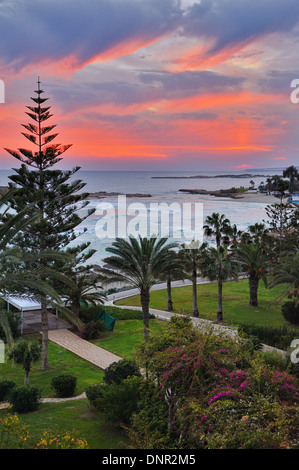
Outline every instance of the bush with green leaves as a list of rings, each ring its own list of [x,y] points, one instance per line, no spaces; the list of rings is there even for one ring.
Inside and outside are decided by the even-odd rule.
[[[81,337],[86,340],[90,340],[99,338],[99,337],[104,330],[105,332],[105,324],[103,321],[97,320],[95,321],[91,321],[85,324],[83,329],[80,334]]]
[[[104,380],[108,385],[114,383],[119,384],[129,376],[141,376],[140,371],[136,363],[131,360],[124,359],[120,361],[112,363],[105,371],[104,376]]]
[[[263,351],[265,352],[260,352],[260,356],[262,360],[264,360],[266,364],[280,371],[284,371],[287,369],[287,365],[288,363],[287,358],[278,352],[274,351]]]
[[[57,397],[64,398],[73,396],[76,388],[77,382],[77,378],[69,374],[63,374],[58,376],[57,376],[52,379],[51,384],[52,388],[55,389]]]
[[[128,431],[131,447],[136,448],[180,448],[185,449],[234,448],[238,449],[273,448],[298,448],[298,420],[299,386],[298,380],[286,371],[281,362],[277,368],[279,359],[263,355],[254,349],[251,341],[245,338],[239,341],[217,335],[211,331],[198,331],[194,327],[182,328],[178,324],[169,322],[163,330],[151,335],[145,346],[140,344],[138,363],[146,370],[148,379],[158,389],[149,402],[145,402],[145,393],[141,392],[139,411],[134,412]]]
[[[19,313],[11,312],[5,312],[5,314],[7,318],[11,333],[13,338],[17,338],[19,334],[19,328],[21,321],[21,317]],[[2,327],[0,325],[0,339],[5,342],[6,342],[6,336]]]
[[[0,381],[0,402],[3,401],[5,401],[7,399],[10,392],[16,385],[15,382],[8,380],[4,380]]]
[[[102,397],[103,384],[95,384],[90,386],[89,386],[86,391],[86,395],[89,402],[92,407],[96,407],[96,400],[101,397]]]
[[[296,338],[297,334],[289,328],[285,326],[279,327],[277,328],[273,327],[263,326],[252,324],[241,324],[239,329],[243,332],[252,337],[254,341],[258,344],[258,342],[283,350],[287,350],[292,340]]]
[[[41,356],[41,346],[36,340],[30,343],[24,340],[19,340],[14,346],[12,350],[9,351],[8,357],[18,364],[22,364],[23,368],[25,371],[24,387],[28,387],[29,383],[29,375],[31,368],[32,363],[40,360]]]
[[[84,323],[88,323],[88,322],[97,320],[100,314],[106,311],[106,313],[110,315],[117,320],[134,320],[132,319],[140,320],[144,319],[141,311],[128,308],[122,308],[115,306],[90,306],[88,307],[81,307],[80,312],[80,318]],[[155,315],[150,315],[150,318],[155,318]]]
[[[41,393],[40,389],[36,387],[14,387],[10,392],[8,396],[8,401],[12,406],[12,411],[19,413],[25,413],[33,411],[37,409],[40,403]]]
[[[283,304],[281,310],[283,316],[285,320],[292,324],[297,325],[299,325],[299,303],[297,306],[295,302],[296,301],[288,301]]]
[[[120,384],[113,383],[109,385],[103,385],[100,391],[98,388],[98,396],[94,399],[95,407],[102,415],[107,423],[117,426],[121,426],[124,424],[128,425],[131,421],[132,415],[139,411],[140,403],[140,391],[144,379],[140,377],[132,376],[125,379]]]

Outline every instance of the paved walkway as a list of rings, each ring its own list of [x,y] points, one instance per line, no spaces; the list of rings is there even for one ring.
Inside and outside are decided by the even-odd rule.
[[[56,330],[49,331],[49,340],[72,352],[80,357],[102,369],[105,369],[114,362],[119,362],[122,358],[85,340],[79,337],[66,329],[62,329]]]
[[[219,334],[223,334],[223,333],[232,338],[236,338],[238,333],[237,328],[229,327],[213,323],[212,321],[193,317],[190,317],[194,325],[201,329],[211,329],[214,333]],[[121,291],[107,296],[106,305],[115,306],[114,302],[123,299],[134,296],[139,294],[139,290],[135,288],[124,291]],[[176,315],[184,317],[186,315],[176,314],[167,311],[150,308],[149,310],[151,314],[158,318],[162,320],[170,320],[172,316]],[[172,287],[179,287],[192,285],[192,282],[188,280],[183,281],[176,281],[172,282]],[[153,286],[151,291],[158,290],[166,290],[167,284],[165,283],[161,283]],[[122,308],[128,308],[136,310],[142,310],[141,307],[132,306],[128,305],[117,305],[117,307]],[[198,278],[197,284],[211,284],[210,280],[202,278]]]
[[[217,334],[224,334],[231,338],[236,339],[238,335],[238,329],[236,328],[213,323],[212,321],[193,317],[190,317],[194,325],[201,329],[209,330],[210,329]],[[141,307],[126,305],[115,305],[113,302],[140,294],[138,289],[129,289],[131,290],[121,291],[117,293],[108,295],[105,305],[116,306],[119,308],[128,308],[136,310],[142,310]],[[160,319],[169,321],[172,316],[177,315],[185,317],[185,315],[176,314],[166,311],[150,308],[149,312]],[[263,351],[267,351],[276,352],[284,356],[286,355],[286,352],[268,345],[262,344]],[[180,287],[186,285],[190,285],[190,281],[177,281],[172,283],[172,287]],[[162,283],[154,286],[151,290],[159,290],[166,289],[166,283]],[[199,278],[197,284],[201,284],[212,283],[205,279]]]
[[[42,404],[43,403],[59,403],[64,402],[77,400],[86,398],[86,394],[84,391],[82,394],[75,397],[63,398],[43,398],[40,400]],[[1,403],[0,404],[0,409],[5,409],[9,407],[10,406],[8,402],[3,402]]]

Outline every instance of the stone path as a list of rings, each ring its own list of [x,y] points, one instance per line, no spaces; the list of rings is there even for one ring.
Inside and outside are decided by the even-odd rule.
[[[57,403],[71,401],[82,399],[86,398],[86,394],[84,391],[82,394],[75,397],[63,398],[43,398],[40,400],[42,404],[43,403]],[[0,409],[5,409],[9,407],[9,403],[7,402],[3,402],[1,403],[0,404]]]
[[[213,323],[212,321],[198,318],[191,317],[192,323],[198,327],[198,328],[207,330],[211,329],[214,333],[219,334],[223,334],[223,333],[233,339],[237,339],[238,333],[238,329],[236,328]],[[115,301],[123,299],[137,295],[139,293],[138,289],[129,289],[131,290],[121,291],[115,294],[111,294],[107,296],[106,305],[115,306],[119,308],[128,308],[136,310],[142,310],[141,307],[132,306],[128,305],[115,305],[114,303]],[[177,315],[185,317],[185,315],[176,314],[166,311],[150,308],[149,310],[151,314],[160,319],[169,321],[173,315]],[[262,351],[268,351],[275,352],[285,356],[286,352],[282,350],[263,344],[262,345]],[[165,289],[166,283],[162,283],[156,286],[151,290],[156,290]],[[176,287],[180,287],[186,285],[188,285],[188,281],[177,281]],[[199,279],[197,284],[204,284],[211,282],[203,279]]]
[[[72,352],[80,357],[102,369],[106,369],[111,363],[120,361],[122,358],[85,340],[79,337],[66,329],[62,329],[56,330],[49,331],[49,340]]]

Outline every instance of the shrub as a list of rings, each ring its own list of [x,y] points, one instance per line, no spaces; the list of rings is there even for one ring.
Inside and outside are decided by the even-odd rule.
[[[129,432],[130,444],[142,448],[183,448],[187,449],[234,448],[298,448],[298,414],[299,392],[298,381],[294,377],[268,363],[279,360],[271,358],[267,361],[262,354],[253,350],[251,341],[236,341],[210,332],[202,332],[193,328],[188,334],[181,334],[180,330],[168,322],[165,328],[166,333],[153,334],[140,354],[138,360],[142,367],[147,366],[148,375],[158,389],[158,395],[152,395],[151,402],[145,402],[145,392],[141,390],[139,400],[139,411],[133,414]],[[161,416],[168,427],[167,431],[161,427]]]
[[[260,353],[262,359],[270,366],[281,371],[282,371],[286,370],[287,364],[287,359],[279,353],[274,351],[266,351]]]
[[[178,328],[182,328],[191,326],[192,322],[191,318],[186,316],[184,317],[176,315],[173,315],[170,320],[170,323],[177,327]]]
[[[133,413],[138,412],[140,400],[140,388],[144,380],[142,377],[128,377],[119,384],[113,383],[110,385],[103,385],[101,389],[101,395],[95,401],[96,409],[103,414],[105,421],[114,425],[121,425],[130,423]]]
[[[24,425],[22,423],[18,415],[9,413],[9,414],[0,419],[0,449],[15,449],[24,448],[25,443],[28,438],[29,434],[28,428]]]
[[[12,407],[12,411],[19,413],[24,413],[28,412],[33,411],[38,407],[40,403],[41,393],[40,389],[33,387],[27,387],[29,388],[21,387],[14,387],[10,392],[8,396],[8,400]]]
[[[108,384],[113,384],[111,383],[119,384],[129,376],[141,376],[139,369],[136,363],[131,360],[124,359],[120,361],[112,363],[105,371],[104,377],[104,381]]]
[[[257,340],[263,343],[279,349],[286,350],[289,346],[292,341],[296,336],[296,333],[292,331],[287,327],[285,326],[277,328],[272,327],[260,326],[252,324],[243,324],[239,326],[243,332],[251,336],[255,337],[255,343]]]
[[[21,318],[20,314],[11,312],[5,312],[10,328],[13,338],[17,337],[19,333],[19,327],[21,322]],[[6,337],[3,329],[0,325],[0,339],[4,341],[5,342],[6,341]]]
[[[87,398],[89,402],[92,407],[96,407],[96,400],[102,396],[103,385],[101,384],[95,384],[87,388],[86,393]]]
[[[76,432],[72,431],[73,432],[66,432],[62,433],[60,432],[56,433],[49,431],[44,431],[40,439],[40,442],[36,445],[36,449],[87,449],[88,445],[86,440],[78,438]]]
[[[143,320],[142,311],[126,308],[125,309],[115,306],[107,306],[103,307],[99,306],[90,306],[88,307],[81,307],[80,312],[80,319],[85,323],[92,321],[96,321],[101,313],[104,311],[113,317],[117,320],[132,320],[134,319],[139,320]],[[156,318],[151,313],[150,318]]]
[[[51,384],[52,388],[55,389],[57,397],[65,398],[66,397],[70,397],[74,395],[74,390],[75,392],[77,382],[77,378],[71,375],[63,374],[64,375],[57,376],[52,379]]]
[[[296,306],[296,305],[295,301],[288,301],[282,305],[281,311],[283,316],[285,320],[292,324],[297,325],[299,325],[299,305]]]
[[[86,340],[97,339],[100,335],[105,329],[105,323],[102,321],[97,320],[95,321],[91,321],[85,324],[84,326],[84,330],[82,331],[80,336]]]
[[[10,392],[16,385],[13,381],[7,380],[4,380],[0,381],[0,402],[3,401],[5,401],[7,399]]]

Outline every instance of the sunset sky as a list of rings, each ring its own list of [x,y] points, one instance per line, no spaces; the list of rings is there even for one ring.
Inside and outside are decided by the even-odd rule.
[[[54,116],[50,122],[58,125],[59,136],[55,142],[74,145],[65,153],[62,168],[80,165],[82,169],[115,170],[227,170],[284,167],[299,164],[299,105],[290,101],[292,79],[299,79],[299,0],[31,0],[0,0],[0,78],[5,82],[5,103],[0,103],[0,170],[19,165],[3,148],[30,148],[30,144],[21,134],[21,124],[31,120],[24,114],[39,75]]]

